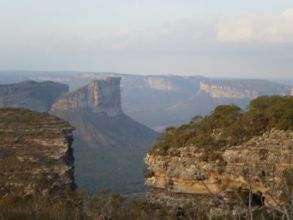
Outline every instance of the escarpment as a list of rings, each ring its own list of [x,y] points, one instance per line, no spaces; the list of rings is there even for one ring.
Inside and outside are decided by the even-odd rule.
[[[200,91],[209,94],[213,98],[222,98],[243,99],[248,98],[250,100],[260,96],[269,95],[289,95],[290,91],[287,87],[282,85],[276,84],[263,80],[206,80],[201,82],[200,83]]]
[[[73,139],[72,133],[73,129],[68,123],[58,118],[51,116],[46,113],[40,113],[22,109],[0,108],[0,170],[1,174],[0,183],[0,196],[11,195],[32,195],[36,193],[46,193],[52,191],[57,191],[75,188],[73,159],[73,152],[71,146]]]
[[[215,199],[228,204],[234,204],[236,201],[246,203],[248,198],[239,199],[240,194],[250,191],[255,196],[259,196],[259,205],[274,206],[288,202],[293,194],[293,101],[292,97],[261,97],[251,102],[248,111],[244,112],[234,106],[221,106],[217,108],[208,116],[191,122],[178,128],[170,128],[166,131],[149,152],[145,158],[145,163],[147,167],[145,174],[145,184],[153,188],[148,194],[148,199],[153,202],[165,202],[171,205],[180,206],[203,199],[210,201]]]
[[[116,116],[122,114],[121,101],[120,83],[121,77],[109,77],[105,79],[95,80],[91,81],[88,85],[72,93],[67,94],[62,97],[53,105],[51,110],[52,112],[65,111],[75,111],[82,110],[89,111],[97,113],[104,113],[110,116]]]
[[[20,108],[24,108],[29,109],[35,111],[44,112],[48,112],[53,104],[59,96],[69,91],[69,89],[67,85],[49,81],[44,82],[26,81],[21,83],[0,85],[0,107]]]

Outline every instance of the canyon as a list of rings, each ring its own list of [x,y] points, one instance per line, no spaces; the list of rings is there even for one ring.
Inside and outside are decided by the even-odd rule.
[[[145,126],[137,122],[123,113],[121,104],[120,77],[108,77],[103,79],[93,80],[87,85],[73,92],[62,95],[52,106],[50,113],[59,117],[67,121],[75,127],[75,141],[73,145],[75,151],[76,165],[76,181],[79,187],[89,192],[94,192],[105,188],[122,193],[127,193],[140,192],[144,191],[143,172],[143,158],[150,146],[154,141],[157,136],[157,133]]]

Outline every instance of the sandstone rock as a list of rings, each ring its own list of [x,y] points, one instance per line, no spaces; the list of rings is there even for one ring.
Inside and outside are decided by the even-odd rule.
[[[73,129],[68,123],[58,118],[51,116],[46,113],[39,113],[21,109],[0,109],[0,169],[1,173],[0,184],[0,197],[10,193],[27,195],[42,191],[58,190],[71,189],[75,188],[73,159],[73,152],[71,146],[73,139],[72,133]],[[17,135],[18,141],[14,140]]]
[[[177,153],[169,153],[165,156],[148,154],[145,158],[145,162],[149,171],[150,175],[145,178],[145,184],[154,189],[160,189],[161,198],[165,200],[167,196],[171,196],[174,201],[180,194],[184,194],[195,199],[203,195],[210,196],[221,195],[225,200],[229,200],[229,194],[240,189],[247,189],[251,184],[253,192],[262,192],[265,198],[266,205],[275,205],[282,193],[282,180],[284,170],[293,170],[293,150],[292,131],[282,131],[273,129],[261,136],[255,137],[248,141],[240,145],[227,148],[209,153],[215,155],[213,160],[208,160],[204,157],[205,152],[204,148],[193,146],[188,146],[176,149]],[[151,192],[148,198],[159,201],[157,193],[153,198]],[[190,201],[190,198],[185,201]]]

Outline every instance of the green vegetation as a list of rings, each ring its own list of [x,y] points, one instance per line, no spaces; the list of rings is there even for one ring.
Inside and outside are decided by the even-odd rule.
[[[82,193],[72,192],[59,192],[57,193],[52,193],[45,195],[39,194],[41,193],[28,196],[18,195],[13,193],[8,196],[0,198],[0,219],[11,220],[77,220],[84,219],[81,209],[82,209],[83,197]]]
[[[271,97],[266,96],[257,98],[251,102],[246,112],[240,109],[240,108],[234,105],[225,105],[219,106],[207,116],[198,121],[199,117],[194,118],[189,124],[183,125],[177,128],[172,127],[167,129],[158,139],[155,145],[150,151],[151,154],[165,155],[172,148],[179,148],[188,145],[195,145],[199,147],[202,147],[208,150],[217,148],[220,149],[225,146],[230,146],[240,144],[248,140],[254,136],[263,134],[264,132],[274,128],[282,130],[293,130],[293,97],[269,96]]]
[[[50,115],[47,113],[43,113],[31,111],[26,109],[16,108],[0,108],[0,128],[8,128],[5,126],[13,127],[17,126],[18,127],[25,125],[26,127],[33,126],[37,127],[46,123],[50,125],[55,124],[59,124],[61,128],[62,127],[66,127],[71,126],[66,122],[54,116]]]

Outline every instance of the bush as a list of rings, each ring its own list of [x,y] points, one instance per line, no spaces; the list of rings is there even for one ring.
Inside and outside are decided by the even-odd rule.
[[[152,154],[159,154],[163,155],[167,154],[170,148],[179,148],[190,144],[205,148],[220,148],[226,146],[231,146],[240,144],[248,140],[254,136],[263,134],[265,132],[273,128],[284,130],[293,130],[293,97],[270,96],[272,97],[264,96],[251,101],[247,111],[243,111],[238,107],[234,105],[222,105],[217,107],[207,116],[203,118],[198,117],[194,117],[190,123],[176,128],[169,128],[160,136],[150,152]]]

